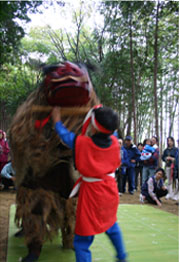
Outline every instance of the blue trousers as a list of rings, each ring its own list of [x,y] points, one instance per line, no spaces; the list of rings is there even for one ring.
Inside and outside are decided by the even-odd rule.
[[[128,169],[127,167],[126,173],[123,177],[123,192],[127,191],[126,190],[126,182],[128,176],[128,190],[129,192],[133,192],[135,188],[135,168],[133,167],[129,167]]]
[[[142,175],[142,186],[144,183],[149,177],[154,175],[156,170],[155,168],[150,168],[147,166],[143,166]]]
[[[74,241],[74,245],[76,258],[76,262],[90,262],[92,261],[91,252],[89,249],[94,239],[94,235],[90,236],[84,236],[76,235],[75,233]],[[107,234],[115,248],[117,253],[117,261],[122,262],[120,261],[125,261],[126,255],[127,257],[126,252],[123,240],[122,234],[120,228],[116,222],[114,225],[105,232]]]

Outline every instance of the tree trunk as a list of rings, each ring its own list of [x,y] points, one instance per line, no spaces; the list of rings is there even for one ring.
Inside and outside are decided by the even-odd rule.
[[[163,150],[163,85],[161,82],[161,91],[160,96],[161,104],[160,119],[160,139],[159,143],[160,147],[160,154],[161,156],[163,152],[162,148]],[[160,166],[162,166],[162,162],[161,157],[159,162]]]
[[[131,135],[131,131],[132,121],[132,107],[130,102],[128,108],[127,124],[127,131],[126,135],[129,136],[127,135]]]
[[[159,132],[158,115],[158,111],[157,94],[157,77],[158,61],[158,22],[159,10],[160,4],[158,0],[156,15],[156,23],[155,27],[154,44],[154,99],[155,115],[155,127],[156,135],[158,138],[159,140]]]
[[[169,132],[168,132],[170,137],[171,135],[172,137],[172,134],[174,123],[175,116],[178,104],[178,97],[177,100],[176,99],[174,107],[173,109],[173,104],[171,108],[172,108],[172,111],[169,112],[172,112],[169,117],[170,119]],[[174,102],[174,101],[175,100],[171,101]]]
[[[134,132],[134,143],[137,144],[137,138],[136,121],[136,113],[135,96],[135,83],[134,72],[133,55],[133,49],[132,32],[132,17],[131,15],[130,22],[130,56],[131,72],[132,89],[132,110],[133,116]]]

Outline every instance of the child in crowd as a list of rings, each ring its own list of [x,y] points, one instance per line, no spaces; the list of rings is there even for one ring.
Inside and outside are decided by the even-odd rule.
[[[165,178],[165,173],[164,169],[160,168],[158,168],[153,176],[149,177],[145,182],[142,187],[140,196],[140,200],[143,204],[144,200],[146,200],[150,203],[155,204],[161,207],[162,204],[160,198],[167,195],[168,191],[166,187],[165,188],[163,179]]]
[[[122,262],[126,262],[126,254],[121,231],[117,223],[117,211],[119,200],[117,185],[114,176],[115,176],[114,172],[120,165],[120,149],[117,138],[113,134],[114,130],[118,128],[118,118],[116,113],[110,108],[98,106],[90,110],[85,119],[81,135],[77,136],[72,132],[68,131],[61,121],[61,117],[59,108],[55,107],[52,112],[52,117],[55,124],[55,129],[62,141],[75,151],[75,165],[81,176],[76,185],[80,185],[77,209],[76,220],[74,244],[77,262],[91,262],[91,253],[89,248],[93,241],[95,235],[106,231],[106,233],[112,242],[117,252],[116,261]],[[91,122],[91,137],[85,135],[88,126]],[[74,187],[74,191],[71,193],[70,198],[76,193],[75,189],[78,187]]]
[[[145,144],[143,149],[141,155],[140,159],[143,161],[143,160],[147,160],[150,159],[150,158],[155,151],[157,149],[151,145],[151,141],[150,139],[146,139],[145,142],[147,144]]]

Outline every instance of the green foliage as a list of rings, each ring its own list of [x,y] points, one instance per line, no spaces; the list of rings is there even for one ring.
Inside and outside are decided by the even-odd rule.
[[[9,111],[14,112],[14,108],[20,104],[26,97],[30,91],[36,87],[36,81],[39,74],[38,68],[41,63],[55,63],[63,60],[78,61],[84,62],[93,70],[89,70],[94,87],[102,103],[113,108],[118,112],[120,119],[120,133],[126,135],[129,127],[131,133],[133,133],[132,108],[132,82],[130,52],[130,41],[132,40],[132,50],[134,73],[135,97],[138,141],[144,137],[154,133],[154,99],[153,86],[154,64],[154,43],[156,8],[158,4],[154,1],[101,1],[99,10],[104,19],[104,24],[95,26],[93,32],[86,23],[86,18],[90,17],[93,7],[88,1],[88,11],[82,1],[77,10],[72,9],[73,31],[68,32],[61,29],[55,30],[49,27],[40,27],[32,28],[28,35],[21,40],[20,61],[16,59],[16,66],[11,66],[7,63],[3,66],[3,70],[0,73],[0,99],[6,101]],[[157,87],[159,118],[160,120],[161,116],[162,108],[165,109],[164,122],[168,119],[173,123],[174,115],[173,109],[176,109],[178,96],[178,73],[179,71],[178,54],[179,47],[178,42],[178,33],[179,29],[178,18],[178,13],[179,3],[176,1],[165,1],[160,3],[158,35],[158,54]],[[13,55],[13,50],[17,50],[21,38],[24,34],[23,29],[19,28],[14,19],[19,13],[19,18],[28,21],[27,10],[37,10],[38,5],[36,1],[20,1],[12,2],[8,1],[3,5],[0,1],[0,6],[4,6],[4,13],[0,13],[0,24],[1,26],[0,37],[6,39],[0,50],[2,58],[1,65],[6,61],[12,61]],[[12,33],[8,25],[8,20],[12,28]],[[130,30],[132,30],[132,39],[130,39]],[[13,7],[20,11],[13,12]]]
[[[0,60],[0,68],[4,63],[14,61],[14,56],[17,52],[19,45],[20,41],[25,34],[23,27],[19,25],[18,21],[20,20],[22,21],[29,22],[30,20],[27,14],[28,11],[34,12],[37,11],[37,7],[41,5],[43,1],[0,1],[0,43],[1,41],[0,50],[1,57]]]
[[[24,65],[19,64],[18,67],[13,66],[8,64],[7,64],[3,66],[3,69],[0,74],[0,101],[4,101],[6,106],[6,110],[9,114],[13,115],[20,104],[22,104],[27,97],[37,86],[37,82],[38,72],[36,72],[28,67]]]
[[[129,116],[128,110],[132,111],[131,104],[132,93],[130,87],[131,87],[130,60],[130,26],[132,29],[133,60],[135,78],[136,102],[136,111],[138,132],[139,140],[146,131],[150,129],[153,133],[153,125],[154,117],[153,113],[154,107],[153,79],[154,69],[154,38],[155,26],[156,2],[148,1],[103,1],[100,8],[101,14],[104,14],[105,26],[104,35],[106,34],[103,44],[104,51],[106,55],[103,63],[101,63],[103,74],[100,79],[102,92],[101,96],[108,101],[111,99],[111,106],[116,108],[124,122],[126,123]],[[171,92],[172,86],[175,91],[173,95],[173,100],[176,99],[176,93],[178,89],[178,58],[178,27],[178,3],[162,2],[160,8],[158,38],[158,70],[157,74],[158,84],[158,95],[161,88],[159,84],[161,80],[167,78],[164,82],[163,95],[165,97],[167,93]],[[109,95],[109,90],[103,88],[103,83],[111,87],[111,91],[115,96]],[[159,109],[165,106],[159,99]],[[96,31],[96,38],[100,37],[101,32]],[[119,103],[115,103],[115,97],[118,98]],[[119,88],[117,89],[117,84]]]

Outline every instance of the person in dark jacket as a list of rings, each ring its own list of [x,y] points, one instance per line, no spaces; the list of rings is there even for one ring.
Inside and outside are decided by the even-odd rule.
[[[167,139],[167,147],[163,152],[162,159],[165,163],[166,164],[165,168],[166,172],[166,176],[168,180],[168,194],[166,197],[166,199],[172,198],[170,199],[178,200],[178,175],[179,167],[178,169],[179,164],[179,160],[178,158],[179,154],[179,150],[176,146],[175,148],[175,142],[173,137],[171,136],[170,135]],[[174,188],[173,186],[174,184]]]
[[[128,162],[128,166],[126,170],[126,173],[123,178],[123,194],[126,190],[126,181],[128,177],[128,190],[131,195],[135,194],[134,193],[135,185],[135,168],[136,162],[140,160],[141,153],[140,152],[137,148],[132,142],[132,137],[130,136],[126,136],[125,141],[125,148],[127,151]]]
[[[150,203],[158,205],[160,207],[162,206],[162,202],[161,202],[160,198],[167,195],[168,191],[166,187],[164,185],[165,172],[164,169],[160,168],[158,168],[153,176],[149,177],[145,182],[142,187],[140,196],[140,200],[143,204],[144,200],[146,200]]]
[[[126,170],[129,162],[128,161],[128,156],[127,151],[123,145],[123,139],[118,139],[120,147],[121,162],[121,166],[117,169],[116,174],[116,178],[118,187],[119,195],[122,195],[123,191],[123,178],[126,173]]]
[[[143,162],[141,159],[140,161],[136,161],[135,172],[135,188],[136,192],[138,190],[138,186],[139,178],[140,176],[140,189],[142,185],[142,176]],[[138,143],[137,147],[140,152],[141,154],[143,149],[143,145],[142,143]]]

